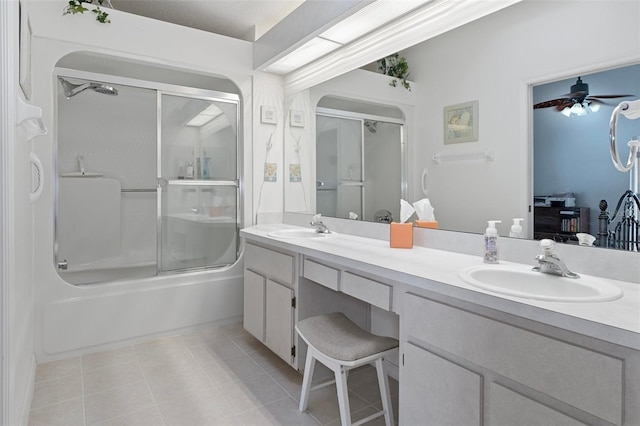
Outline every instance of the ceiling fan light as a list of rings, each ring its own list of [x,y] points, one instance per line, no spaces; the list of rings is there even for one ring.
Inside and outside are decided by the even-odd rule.
[[[565,107],[561,112],[564,116],[569,117],[571,116],[571,108],[567,107]]]
[[[587,114],[586,113],[581,103],[575,103],[571,108],[571,113],[578,116],[583,115]]]
[[[595,112],[599,111],[600,107],[600,105],[596,103],[591,103],[589,106],[590,110],[595,113]]]

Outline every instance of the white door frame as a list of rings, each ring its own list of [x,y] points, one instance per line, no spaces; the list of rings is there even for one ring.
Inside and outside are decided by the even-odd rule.
[[[9,392],[10,380],[8,368],[9,364],[10,312],[10,303],[9,284],[14,273],[11,257],[10,243],[12,239],[14,220],[12,212],[7,207],[13,205],[12,177],[13,167],[10,160],[13,156],[13,144],[15,140],[15,110],[18,80],[16,63],[18,44],[17,40],[19,16],[19,0],[0,1],[0,91],[3,95],[0,99],[0,172],[0,214],[0,353],[2,357],[0,365],[0,424],[10,424],[13,415],[14,407],[10,406],[9,400],[10,396]]]

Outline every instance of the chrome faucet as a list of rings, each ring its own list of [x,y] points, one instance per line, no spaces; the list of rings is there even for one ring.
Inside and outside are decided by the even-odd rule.
[[[321,214],[318,214],[314,215],[311,222],[310,221],[310,225],[315,227],[316,229],[316,233],[320,233],[327,234],[331,233],[327,227],[321,220]]]
[[[540,245],[541,253],[534,258],[538,261],[539,265],[532,268],[533,271],[559,275],[563,277],[573,278],[575,279],[580,277],[579,275],[570,271],[565,264],[555,253],[555,242],[549,239],[542,239]]]

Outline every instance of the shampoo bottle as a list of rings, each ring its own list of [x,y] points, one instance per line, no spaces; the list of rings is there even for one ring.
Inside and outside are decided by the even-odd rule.
[[[509,236],[515,238],[524,238],[524,232],[521,224],[524,219],[522,218],[513,218],[513,223],[510,230]]]
[[[495,223],[502,223],[498,220],[490,220],[486,229],[484,236],[484,262],[487,263],[494,264],[498,263],[498,233],[495,227]]]
[[[209,170],[210,165],[209,165],[211,158],[206,156],[206,151],[204,151],[204,156],[202,162],[202,180],[206,180],[210,179],[210,168]]]

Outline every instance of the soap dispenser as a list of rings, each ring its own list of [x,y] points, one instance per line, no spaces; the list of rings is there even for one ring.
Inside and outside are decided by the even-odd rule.
[[[509,236],[515,238],[524,238],[524,233],[523,228],[521,224],[524,219],[522,218],[513,218],[513,223],[510,230]]]
[[[498,263],[498,234],[497,230],[495,226],[496,223],[502,223],[498,220],[490,220],[486,229],[484,236],[484,263],[494,264]]]

